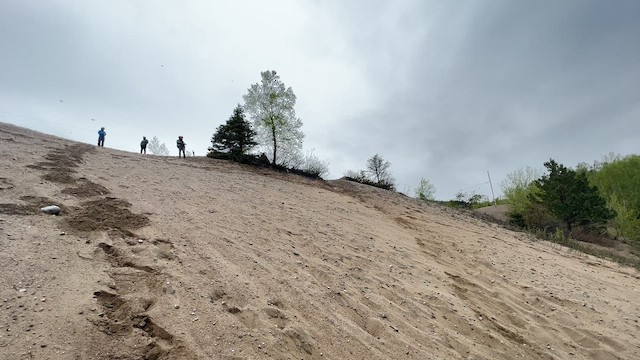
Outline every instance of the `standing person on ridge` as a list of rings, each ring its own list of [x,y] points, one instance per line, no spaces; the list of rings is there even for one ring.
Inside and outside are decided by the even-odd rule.
[[[145,136],[143,136],[143,139],[140,144],[141,148],[140,154],[141,153],[142,155],[142,153],[146,154],[146,149],[148,142],[149,142]]]
[[[186,149],[186,144],[183,140],[183,136],[179,136],[177,142],[177,146],[179,150],[179,157],[181,157],[181,153],[183,157],[186,158],[185,147]]]
[[[106,134],[105,129],[106,128],[102,127],[101,128],[98,132],[99,137],[98,140],[98,146],[100,147],[104,147],[104,142]]]

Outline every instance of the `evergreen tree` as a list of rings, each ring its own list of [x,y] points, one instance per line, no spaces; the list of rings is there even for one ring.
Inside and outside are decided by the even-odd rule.
[[[534,196],[555,216],[566,224],[568,230],[571,231],[574,225],[594,225],[603,224],[614,217],[614,213],[607,208],[605,200],[600,195],[596,187],[590,185],[585,172],[577,172],[551,160],[543,164],[550,173],[543,176],[535,182],[541,191]]]
[[[234,110],[233,115],[227,120],[226,124],[220,125],[217,129],[212,138],[212,147],[208,150],[220,152],[227,152],[235,156],[244,154],[258,143],[253,138],[257,135],[245,117],[242,107],[239,104]]]

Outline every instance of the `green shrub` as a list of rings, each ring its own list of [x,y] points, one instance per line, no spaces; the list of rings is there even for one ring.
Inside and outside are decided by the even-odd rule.
[[[617,213],[617,215],[614,220],[614,226],[617,230],[618,234],[626,238],[640,243],[640,155],[630,155],[623,158],[619,157],[612,158],[612,160],[600,163],[600,166],[589,173],[589,179],[592,184],[596,185],[600,193],[607,200],[607,205]]]
[[[231,152],[222,152],[211,150],[206,156],[210,158],[223,160],[227,160],[240,163],[253,165],[260,166],[269,166],[270,164],[269,160],[263,155],[246,154]]]
[[[376,187],[381,188],[387,190],[395,191],[395,184],[390,182],[383,181],[377,182],[369,179],[365,177],[357,176],[356,177],[350,176],[345,176],[344,179]]]
[[[507,214],[506,214],[512,224],[527,228],[545,227],[549,221],[548,214],[543,212],[538,206],[534,206],[532,198],[538,194],[540,190],[534,181],[540,176],[541,172],[530,167],[523,169],[521,168],[511,173],[507,174],[507,178],[501,184],[505,200],[509,207]]]
[[[272,165],[264,153],[260,155],[225,152],[210,151],[207,155],[207,157],[215,159],[231,161],[255,166],[268,167],[272,168],[274,170],[281,172],[291,173],[315,179],[322,179],[317,172],[310,172],[302,169],[290,168],[283,165]]]

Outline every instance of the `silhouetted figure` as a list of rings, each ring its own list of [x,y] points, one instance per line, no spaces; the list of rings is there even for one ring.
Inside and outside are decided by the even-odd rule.
[[[104,147],[104,143],[106,135],[105,129],[103,126],[98,132],[99,137],[98,140],[98,146],[100,147]]]
[[[143,139],[140,144],[141,148],[140,154],[141,153],[142,155],[142,153],[146,154],[146,150],[148,142],[149,142],[145,136],[143,136]]]
[[[183,140],[183,136],[179,136],[177,142],[177,146],[179,150],[179,157],[183,156],[182,157],[186,158],[185,147],[186,149],[186,144]]]

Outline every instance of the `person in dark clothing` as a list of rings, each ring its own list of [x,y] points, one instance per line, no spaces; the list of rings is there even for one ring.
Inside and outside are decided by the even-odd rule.
[[[99,137],[98,140],[98,146],[100,147],[104,147],[104,142],[106,134],[105,129],[103,126],[98,132]]]
[[[143,136],[143,139],[140,144],[141,148],[141,152],[139,153],[143,154],[142,153],[146,154],[146,150],[148,142],[149,142],[145,136]]]
[[[177,142],[177,146],[179,150],[179,156],[180,158],[182,154],[182,157],[186,158],[185,147],[186,149],[186,144],[183,139],[183,136],[179,136]]]

